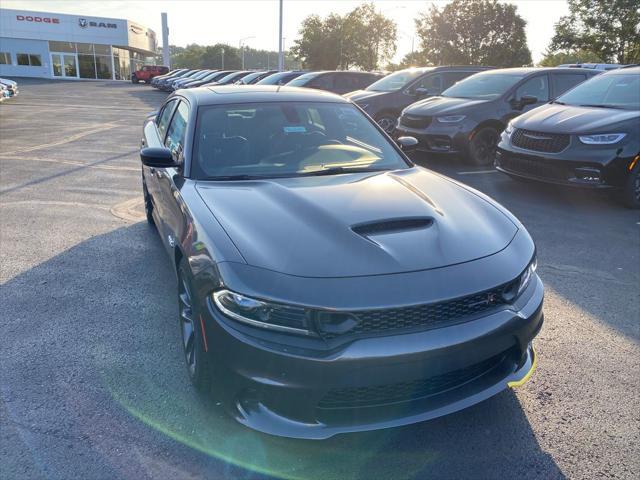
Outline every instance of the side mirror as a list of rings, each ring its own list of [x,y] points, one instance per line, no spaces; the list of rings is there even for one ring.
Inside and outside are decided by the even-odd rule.
[[[416,97],[422,97],[427,96],[429,95],[429,91],[428,89],[423,87],[420,87],[415,89],[415,93]]]
[[[143,165],[155,168],[169,168],[179,166],[174,160],[171,152],[168,148],[160,147],[147,147],[140,150],[140,157]]]
[[[520,99],[512,98],[509,103],[513,109],[522,110],[525,106],[534,104],[538,101],[537,97],[532,96],[528,95],[523,95]]]
[[[415,137],[405,136],[397,138],[396,142],[403,151],[406,152],[414,150],[417,146],[419,142]]]

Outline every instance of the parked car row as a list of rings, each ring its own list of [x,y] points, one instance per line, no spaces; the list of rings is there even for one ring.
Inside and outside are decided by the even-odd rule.
[[[165,91],[172,91],[182,88],[191,88],[208,85],[226,85],[235,83],[241,85],[259,84],[268,85],[287,85],[319,89],[341,94],[364,88],[383,77],[383,74],[367,72],[345,71],[319,71],[315,72],[297,71],[278,72],[273,70],[257,71],[244,70],[240,71],[230,70],[225,71],[204,69],[199,70],[179,69],[154,78],[149,82],[155,87]]]
[[[411,68],[386,75],[367,72],[337,71],[303,72],[188,70],[177,70],[151,80],[152,85],[167,91],[206,85],[251,84],[307,87],[341,94],[355,103],[392,137],[415,137],[417,150],[433,154],[454,154],[480,166],[494,166],[517,179],[527,178],[571,185],[622,190],[623,203],[632,207],[639,205],[638,175],[640,151],[638,146],[640,133],[638,67],[611,68],[577,67],[572,65],[565,67],[499,69],[477,66],[454,66]],[[603,103],[589,101],[588,93],[581,103],[572,102],[568,118],[557,112],[564,109],[559,98],[584,82],[586,91],[593,89],[593,99],[601,98]],[[514,120],[529,111],[537,121],[518,129]],[[593,140],[584,140],[585,136],[596,135]],[[605,79],[590,83],[594,77]]]
[[[4,78],[0,78],[0,102],[2,102],[6,99],[17,96],[19,92],[17,82]]]

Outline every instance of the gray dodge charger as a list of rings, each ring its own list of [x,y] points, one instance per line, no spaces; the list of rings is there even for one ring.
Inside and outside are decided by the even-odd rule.
[[[417,144],[412,137],[391,138],[350,101],[333,94],[314,90],[259,85],[197,88],[174,93],[145,123],[141,150],[143,194],[148,221],[156,227],[176,271],[179,324],[187,371],[196,388],[219,399],[233,418],[251,428],[274,435],[322,440],[336,434],[412,424],[460,410],[528,380],[536,365],[532,340],[542,326],[543,285],[536,273],[536,248],[524,226],[508,211],[488,197],[460,183],[413,164],[404,152]]]

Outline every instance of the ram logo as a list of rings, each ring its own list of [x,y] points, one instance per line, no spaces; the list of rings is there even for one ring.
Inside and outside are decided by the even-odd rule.
[[[79,26],[82,28],[87,28],[88,24],[88,22],[87,20],[83,18],[79,18],[78,21]]]

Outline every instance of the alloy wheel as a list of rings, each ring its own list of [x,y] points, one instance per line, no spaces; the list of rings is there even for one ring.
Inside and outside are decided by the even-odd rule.
[[[180,324],[183,342],[183,348],[186,362],[191,376],[195,375],[196,367],[196,343],[194,317],[192,305],[192,298],[188,287],[184,278],[180,274],[179,285],[179,302]]]
[[[498,134],[492,129],[487,128],[480,131],[473,140],[473,152],[472,156],[477,165],[489,165],[493,163],[497,144]]]
[[[377,120],[378,125],[387,133],[390,134],[394,131],[396,123],[396,119],[395,119],[391,117],[382,117]]]

